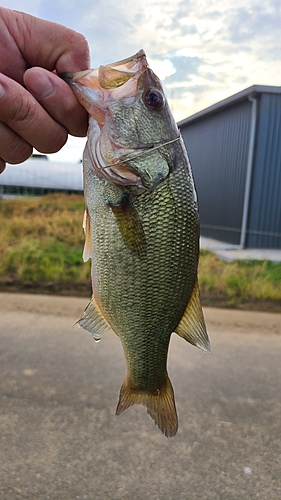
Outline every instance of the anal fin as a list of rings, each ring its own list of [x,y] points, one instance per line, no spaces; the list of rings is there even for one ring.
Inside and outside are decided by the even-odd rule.
[[[160,389],[152,393],[133,389],[129,381],[129,377],[127,375],[120,391],[119,400],[116,410],[116,414],[118,415],[134,404],[141,404],[146,407],[148,413],[165,436],[172,437],[177,433],[178,425],[178,421],[174,398],[173,387],[167,374],[165,382]]]
[[[209,353],[211,351],[209,338],[207,332],[201,304],[199,292],[198,281],[196,281],[194,288],[181,320],[175,331],[177,334],[193,345],[198,347]]]
[[[81,317],[77,322],[78,326],[89,332],[94,338],[94,340],[98,342],[101,338],[102,334],[106,331],[110,331],[111,328],[98,309],[96,305],[93,296],[83,313]]]

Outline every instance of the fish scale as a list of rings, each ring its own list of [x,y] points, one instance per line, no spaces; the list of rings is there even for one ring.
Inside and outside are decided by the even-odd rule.
[[[189,160],[175,123],[170,113],[160,82],[148,66],[144,54],[141,50],[137,55],[113,65],[103,66],[100,79],[98,70],[65,76],[80,101],[90,113],[88,137],[83,159],[84,181],[86,207],[85,230],[86,236],[84,258],[92,258],[93,298],[77,323],[98,339],[106,329],[112,329],[121,339],[127,365],[127,373],[120,392],[116,413],[120,414],[132,404],[143,404],[164,434],[169,437],[176,435],[178,424],[173,389],[167,373],[167,357],[171,333],[176,333],[192,344],[209,352],[209,342],[201,307],[197,281],[199,226],[197,200]]]

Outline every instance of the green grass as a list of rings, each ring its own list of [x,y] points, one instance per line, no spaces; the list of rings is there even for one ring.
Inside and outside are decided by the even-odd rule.
[[[53,281],[78,282],[90,279],[90,263],[85,264],[82,260],[82,255],[84,239],[82,224],[84,209],[83,196],[55,194],[56,195],[47,195],[41,198],[9,200],[2,200],[0,207],[1,226],[0,231],[0,250],[1,254],[0,269],[0,279],[14,279],[19,280],[26,284],[41,281]]]
[[[199,281],[202,294],[212,294],[218,296],[225,296],[230,304],[249,300],[252,301],[260,300],[267,301],[281,301],[281,263],[274,263],[267,261],[236,261],[229,263],[220,260],[213,254],[206,251],[201,252],[199,268]]]
[[[53,194],[37,198],[9,200],[2,200],[0,204],[0,250],[1,254],[0,267],[0,284],[9,281],[15,280],[25,285],[54,282],[77,283],[90,283],[90,262],[85,264],[82,259],[84,240],[82,225],[84,209],[84,200],[82,196],[74,195]],[[273,263],[266,261],[237,261],[230,263],[219,260],[214,254],[203,250],[200,257],[199,272],[200,289],[202,297],[217,298],[223,299],[226,306],[233,306],[250,301],[268,301],[281,304],[281,263]]]

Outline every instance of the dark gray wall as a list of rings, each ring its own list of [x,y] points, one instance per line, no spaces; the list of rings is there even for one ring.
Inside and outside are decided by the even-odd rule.
[[[181,131],[190,159],[194,175],[198,196],[202,235],[233,244],[240,244],[241,225],[243,210],[246,174],[248,155],[251,120],[251,113],[252,105],[250,101],[245,100],[213,114],[182,126]]]
[[[252,180],[250,209],[249,213],[248,226],[249,231],[247,235],[246,244],[247,248],[281,248],[281,94],[262,94],[260,100],[253,173]]]

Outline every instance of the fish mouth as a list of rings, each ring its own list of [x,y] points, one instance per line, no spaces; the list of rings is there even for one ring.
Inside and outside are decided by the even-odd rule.
[[[85,86],[89,83],[88,79],[92,76],[98,78],[100,86],[105,89],[111,88],[115,88],[123,84],[137,73],[147,70],[148,65],[145,52],[142,48],[134,55],[116,62],[105,65],[101,65],[99,68],[76,72],[66,72],[59,75],[63,80],[70,80],[83,84],[83,80],[85,77]]]
[[[69,72],[60,74],[59,76],[66,81],[73,89],[79,100],[82,99],[78,88],[86,87],[88,90],[86,100],[94,100],[101,105],[105,99],[101,98],[102,91],[108,91],[109,95],[113,93],[112,97],[119,99],[124,95],[132,94],[133,86],[131,85],[129,89],[128,86],[121,92],[117,90],[132,79],[137,80],[140,75],[148,68],[148,65],[145,53],[143,48],[134,55],[128,58],[106,65],[102,65],[98,68],[73,73]],[[85,99],[84,97],[82,104],[85,107]],[[90,92],[91,89],[98,92]],[[136,88],[134,94],[137,95]]]
[[[74,73],[69,72],[58,75],[67,82],[71,87],[80,103],[96,121],[101,129],[105,123],[107,104],[108,100],[113,99],[115,100],[128,99],[130,103],[134,102],[138,97],[139,92],[138,87],[138,83],[140,76],[149,68],[144,50],[140,49],[134,56],[106,65],[102,65],[98,68]]]

